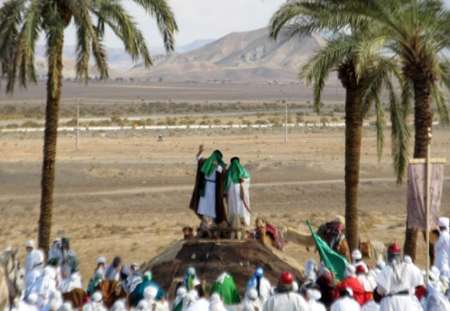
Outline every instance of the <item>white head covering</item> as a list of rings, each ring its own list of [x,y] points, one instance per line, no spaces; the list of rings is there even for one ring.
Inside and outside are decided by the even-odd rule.
[[[155,300],[156,297],[158,292],[158,289],[153,286],[148,286],[144,291],[144,298],[147,300]]]
[[[28,303],[32,305],[36,305],[38,301],[38,297],[37,293],[32,293],[28,296],[27,301]]]
[[[106,264],[107,261],[106,258],[107,257],[101,256],[97,258],[96,261],[97,265],[100,264]]]
[[[292,284],[292,291],[296,293],[299,291],[299,286],[297,282],[295,280]]]
[[[35,246],[34,241],[32,240],[28,240],[27,242],[26,240],[25,247],[30,248],[34,248]]]
[[[258,293],[256,289],[254,288],[252,288],[247,291],[247,295],[248,299],[252,300],[253,301],[257,299],[258,299]]]
[[[118,300],[114,303],[114,304],[112,308],[112,311],[125,311],[126,309],[126,304],[124,300],[122,299]]]
[[[315,289],[308,289],[306,292],[306,294],[309,300],[319,301],[321,298],[321,292],[319,290]]]
[[[412,259],[409,255],[405,255],[404,258],[404,262],[407,264],[411,264],[413,263]]]
[[[98,291],[96,292],[92,295],[92,300],[97,303],[101,302],[102,300],[102,294]]]
[[[450,219],[447,217],[440,217],[438,221],[439,228],[440,227],[446,227],[444,228],[448,229],[450,224]]]
[[[345,275],[346,277],[355,276],[356,272],[356,271],[355,267],[351,265],[347,265],[345,271]]]
[[[43,251],[41,250],[37,250],[35,253],[34,251],[32,255],[33,261],[33,266],[41,265],[44,264],[45,257]]]
[[[361,260],[362,258],[362,254],[360,250],[359,249],[355,249],[352,253],[351,256],[353,261],[354,260]]]
[[[66,302],[57,310],[60,311],[72,311],[73,309],[72,304],[70,302]]]

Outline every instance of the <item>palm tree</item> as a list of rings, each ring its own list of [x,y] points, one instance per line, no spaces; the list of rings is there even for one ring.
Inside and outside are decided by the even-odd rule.
[[[36,83],[36,77],[34,55],[36,43],[41,34],[45,35],[46,41],[48,66],[47,95],[41,188],[41,197],[38,239],[40,248],[47,251],[50,241],[55,173],[58,122],[62,83],[64,30],[72,23],[76,26],[76,72],[79,79],[87,82],[89,77],[90,58],[92,53],[98,72],[99,78],[104,79],[108,78],[108,68],[106,54],[103,44],[105,27],[109,27],[122,42],[126,51],[135,61],[141,58],[146,66],[150,66],[152,62],[143,34],[133,19],[123,7],[123,1],[117,0],[7,0],[0,9],[0,61],[2,65],[2,74],[7,77],[7,91],[12,93],[17,79],[21,86],[26,87],[29,80]],[[174,50],[174,34],[178,30],[174,15],[166,0],[132,0],[155,19],[164,40],[166,51]]]
[[[320,113],[321,94],[330,73],[335,71],[346,92],[345,105],[346,124],[345,141],[345,208],[346,234],[349,245],[352,250],[359,247],[358,229],[358,191],[363,125],[364,118],[371,107],[375,107],[377,118],[378,155],[381,156],[383,144],[384,113],[380,95],[383,89],[387,89],[389,95],[392,126],[394,160],[397,176],[399,181],[405,172],[407,152],[406,143],[408,137],[398,99],[391,81],[393,77],[401,79],[396,68],[394,59],[382,56],[378,47],[380,43],[371,39],[375,27],[371,25],[370,30],[364,19],[346,19],[336,15],[337,1],[309,1],[298,0],[290,1],[281,7],[274,15],[271,22],[271,36],[277,38],[284,28],[289,36],[309,34],[314,31],[328,31],[333,33],[326,46],[316,53],[314,57],[302,68],[301,75],[307,82],[313,85],[314,91],[314,101],[316,110]]]
[[[381,25],[387,51],[392,54],[397,55],[402,65],[402,72],[405,82],[403,92],[414,99],[414,125],[415,131],[414,158],[426,158],[429,140],[428,129],[432,128],[433,116],[433,110],[432,103],[435,102],[442,124],[448,124],[449,118],[447,107],[443,95],[443,88],[449,88],[450,84],[449,65],[445,53],[450,45],[450,12],[445,6],[444,1],[436,0],[379,0],[375,1],[344,1],[342,15],[363,17]],[[404,252],[415,260],[417,239],[417,230],[411,229],[406,229]],[[405,110],[408,111],[408,106],[404,106]]]

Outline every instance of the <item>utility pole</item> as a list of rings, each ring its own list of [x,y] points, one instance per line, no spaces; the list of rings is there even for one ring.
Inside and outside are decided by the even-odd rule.
[[[288,104],[286,100],[285,105],[285,132],[284,143],[287,144],[288,142]]]
[[[79,138],[80,126],[79,122],[80,110],[80,101],[81,100],[77,99],[76,104],[76,149],[78,152],[79,148]]]
[[[426,208],[426,247],[427,251],[426,256],[426,284],[428,284],[430,267],[429,244],[430,246],[430,220],[431,198],[431,151],[432,129],[428,127],[428,144],[427,148],[426,169],[426,177],[425,181],[426,191],[426,196],[425,200]]]

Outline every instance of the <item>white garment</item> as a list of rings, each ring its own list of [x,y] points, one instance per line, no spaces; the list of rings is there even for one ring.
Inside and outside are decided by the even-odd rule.
[[[259,310],[257,311],[262,311],[262,304],[259,299],[254,300],[248,299],[250,298],[245,298],[243,302],[241,307],[241,311],[254,311]]]
[[[209,307],[209,311],[227,311],[220,297],[217,293],[216,293],[211,296]]]
[[[378,311],[380,310],[380,306],[374,301],[372,300],[362,306],[361,311]]]
[[[43,268],[42,266],[38,266],[33,268],[30,272],[25,275],[25,291],[24,295],[25,299],[33,292],[36,292],[36,289],[38,281],[41,277],[43,273]]]
[[[304,298],[298,294],[291,292],[287,293],[278,293],[270,297],[266,302],[263,307],[263,311],[308,311],[308,305]]]
[[[378,291],[385,297],[381,300],[380,307],[380,311],[421,311],[422,307],[414,295],[416,287],[420,285],[420,280],[417,274],[416,267],[412,264],[402,263],[398,264],[390,264],[385,267],[377,277],[377,281]]]
[[[439,284],[430,284],[425,302],[425,307],[427,311],[450,311],[450,303],[446,296],[445,296],[439,288]]]
[[[331,306],[331,307],[330,311],[360,311],[361,309],[360,305],[353,299],[348,297],[344,297],[335,301]]]
[[[363,286],[365,291],[368,292],[373,292],[375,289],[377,284],[376,283],[376,279],[370,274],[359,274],[357,277],[360,282]]]
[[[107,311],[107,309],[103,304],[102,302],[91,302],[83,306],[82,310],[85,311]]]
[[[195,302],[189,307],[185,310],[188,311],[209,311],[209,305],[210,305],[208,300],[204,298],[201,298]]]
[[[216,172],[220,173],[224,170],[219,164],[215,171],[209,176],[205,176],[205,189],[204,196],[200,196],[199,204],[197,213],[200,215],[209,217],[215,220],[216,216]]]
[[[251,224],[250,203],[249,188],[250,190],[250,179],[244,179],[243,183],[238,183],[236,184],[232,183],[229,188],[227,193],[228,211],[229,222],[233,224],[234,217],[239,217],[244,223],[247,227]],[[242,189],[244,193],[245,201],[242,200]]]
[[[57,285],[56,278],[57,280],[56,270],[55,268],[47,266],[44,270],[43,274],[39,278],[36,283],[36,285],[32,291],[38,295],[38,306],[44,308],[49,305],[50,301],[57,289],[56,287]]]
[[[80,272],[76,272],[74,273],[73,273],[68,277],[62,280],[61,285],[60,283],[59,289],[62,293],[66,293],[70,292],[75,289],[79,289],[83,288]]]
[[[450,260],[449,254],[450,242],[450,236],[448,230],[445,230],[440,232],[439,238],[435,245],[434,249],[435,253],[435,260],[434,264],[440,271],[441,275],[450,276],[449,260]]]
[[[38,251],[34,249],[29,252],[27,252],[27,254],[25,258],[24,269],[25,267],[25,275],[26,275],[31,272],[35,264],[36,264],[34,259],[35,259],[37,255],[36,255]]]
[[[259,287],[259,299],[262,305],[263,304],[264,304],[270,296],[272,292],[272,286],[270,282],[267,278],[263,277],[260,278]],[[256,287],[254,288],[257,290],[258,290]],[[257,286],[257,284],[254,285]],[[250,289],[249,287],[248,291]]]
[[[308,301],[309,311],[326,311],[326,310],[325,306],[321,303],[313,299],[312,299]]]

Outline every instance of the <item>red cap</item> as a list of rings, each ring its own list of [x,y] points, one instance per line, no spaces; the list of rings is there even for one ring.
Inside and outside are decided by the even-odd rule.
[[[356,268],[356,274],[365,274],[366,272],[366,270],[363,265],[357,265]]]
[[[401,250],[400,246],[396,243],[392,243],[389,247],[388,249],[388,253],[391,254],[401,254]]]
[[[280,284],[285,285],[292,285],[294,281],[294,278],[292,274],[288,272],[283,272],[281,275],[279,280]]]

